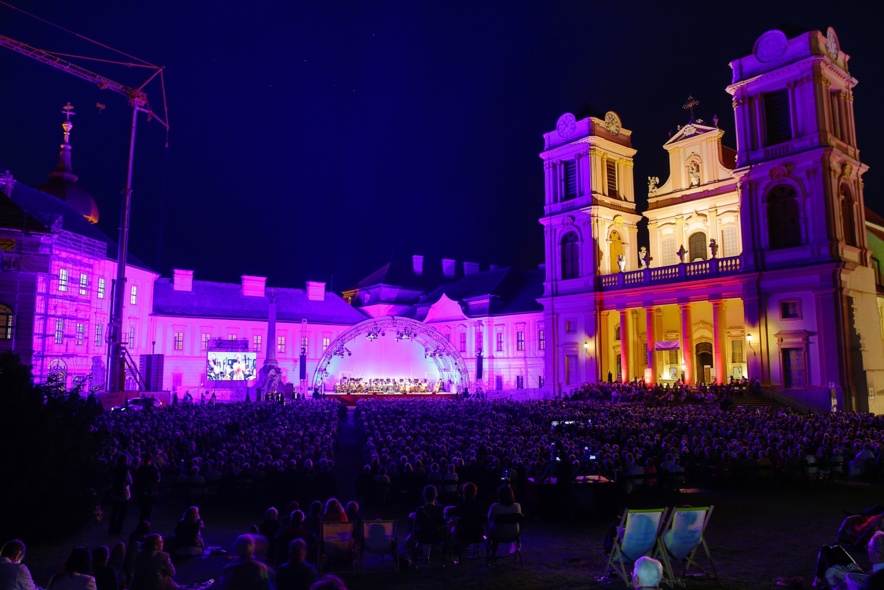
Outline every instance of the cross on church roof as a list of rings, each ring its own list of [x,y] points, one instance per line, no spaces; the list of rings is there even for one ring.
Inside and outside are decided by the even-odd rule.
[[[690,110],[690,121],[693,122],[694,120],[694,107],[698,106],[701,103],[690,94],[686,103],[681,107],[685,110]]]
[[[67,104],[61,108],[63,108],[63,113],[66,117],[67,122],[68,121],[70,120],[70,116],[73,116],[77,114],[73,111],[74,107],[69,103],[71,102],[67,102]]]

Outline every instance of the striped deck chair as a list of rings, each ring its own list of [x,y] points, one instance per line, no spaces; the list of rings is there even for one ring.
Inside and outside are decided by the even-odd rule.
[[[657,509],[625,510],[612,545],[608,558],[605,570],[605,577],[609,577],[612,572],[618,575],[628,587],[632,586],[631,566],[639,557],[652,555],[657,544],[657,540],[665,519],[666,508]]]
[[[664,567],[664,574],[667,579],[673,582],[677,582],[688,576],[689,569],[694,566],[706,576],[717,580],[718,576],[704,534],[714,507],[682,507],[672,509],[659,536],[654,556],[661,561]],[[705,553],[708,563],[708,571],[696,562],[697,552],[702,548]],[[682,578],[676,578],[673,569],[673,562],[682,562],[684,566]]]

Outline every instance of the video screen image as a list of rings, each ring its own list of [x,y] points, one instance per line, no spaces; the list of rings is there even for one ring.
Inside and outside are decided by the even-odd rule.
[[[256,378],[256,367],[257,353],[251,352],[225,352],[220,351],[209,353],[207,360],[207,379],[211,381],[248,381]]]

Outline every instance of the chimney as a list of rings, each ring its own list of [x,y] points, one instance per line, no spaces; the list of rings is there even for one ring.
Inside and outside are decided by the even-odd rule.
[[[466,260],[463,264],[463,269],[464,275],[474,274],[478,272],[480,267],[479,263],[471,262],[466,262]]]
[[[264,297],[265,295],[266,277],[244,275],[241,276],[242,284],[242,295],[247,296]]]
[[[442,264],[443,276],[446,278],[454,278],[456,273],[456,260],[452,259],[448,259],[442,258]]]
[[[195,271],[189,270],[173,269],[173,290],[178,291],[192,291],[193,273]]]
[[[420,276],[422,275],[423,267],[423,263],[424,257],[421,255],[413,255],[412,259],[413,261],[413,271],[415,275]]]
[[[309,301],[324,301],[325,295],[325,282],[319,282],[307,281],[306,288],[307,297]]]

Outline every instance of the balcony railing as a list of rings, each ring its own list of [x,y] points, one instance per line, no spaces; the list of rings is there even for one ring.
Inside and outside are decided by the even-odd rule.
[[[601,290],[613,290],[688,280],[699,280],[740,273],[741,269],[740,256],[735,257],[719,258],[673,265],[605,275],[601,277]]]

